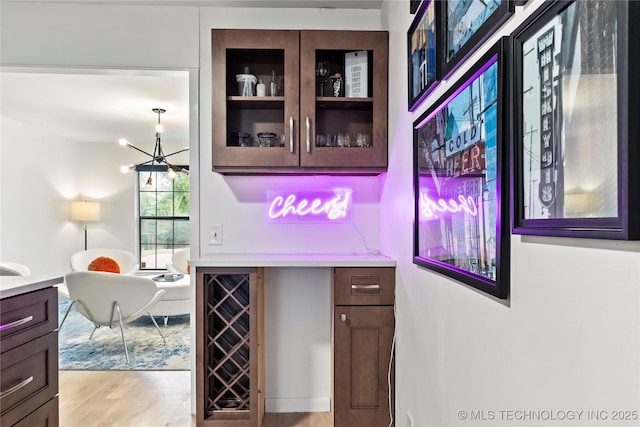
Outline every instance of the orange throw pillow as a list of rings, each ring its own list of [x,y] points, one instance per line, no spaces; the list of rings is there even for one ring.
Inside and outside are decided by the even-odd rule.
[[[117,262],[111,258],[107,257],[98,257],[91,262],[88,267],[88,271],[99,271],[115,273],[120,273],[120,268]]]

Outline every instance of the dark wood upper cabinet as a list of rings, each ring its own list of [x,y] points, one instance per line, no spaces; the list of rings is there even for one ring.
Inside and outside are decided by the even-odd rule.
[[[212,30],[212,159],[214,171],[229,174],[319,173],[376,174],[387,170],[388,32],[379,31]],[[346,68],[356,51],[359,56],[362,87],[356,97],[344,87],[350,82]],[[266,85],[266,96],[257,96],[254,87],[250,96],[243,96],[237,79],[244,81],[242,74],[250,74]],[[332,82],[337,73],[341,75],[342,85],[334,97]],[[263,132],[276,134],[275,139],[261,142],[257,135]],[[318,63],[324,63],[327,72],[324,77],[318,74]],[[272,79],[277,87],[274,97],[269,91]]]

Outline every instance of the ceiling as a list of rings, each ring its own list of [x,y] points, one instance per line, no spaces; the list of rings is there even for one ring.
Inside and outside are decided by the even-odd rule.
[[[164,108],[167,112],[161,118],[164,129],[161,142],[168,148],[181,148],[188,145],[189,104],[188,99],[188,72],[169,72],[114,70],[91,70],[36,72],[31,70],[16,72],[3,70],[0,74],[0,114],[6,117],[36,128],[77,142],[114,143],[123,136],[140,148],[152,150],[155,139],[154,126],[158,119],[152,108]],[[37,0],[40,3],[148,5],[210,7],[246,7],[346,8],[379,9],[384,0],[148,0]],[[8,2],[30,3],[35,0],[2,0]]]
[[[175,145],[182,148],[188,145],[189,104],[188,99],[188,73],[179,71],[163,72],[107,71],[103,72],[83,70],[77,73],[4,72],[0,74],[1,95],[0,112],[4,116],[40,130],[78,142],[105,143],[117,143],[119,138],[125,137],[133,144],[143,149],[152,150],[155,142],[155,125],[157,121],[157,115],[152,108],[163,108],[167,111],[161,117],[164,130],[162,137],[163,145]]]

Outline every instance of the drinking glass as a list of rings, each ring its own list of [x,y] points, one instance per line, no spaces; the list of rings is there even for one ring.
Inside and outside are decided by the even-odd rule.
[[[354,146],[352,135],[348,133],[344,134],[344,147],[351,147],[353,144]]]

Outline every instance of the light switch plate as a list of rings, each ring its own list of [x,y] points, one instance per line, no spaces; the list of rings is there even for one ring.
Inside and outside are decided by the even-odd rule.
[[[210,245],[222,245],[222,225],[220,224],[215,224],[211,226],[210,231]]]

